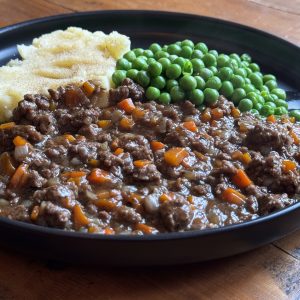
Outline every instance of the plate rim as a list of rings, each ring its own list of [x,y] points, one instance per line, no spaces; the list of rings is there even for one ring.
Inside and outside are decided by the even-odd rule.
[[[60,229],[42,226],[9,219],[10,218],[0,217],[0,222],[16,229],[33,232],[40,234],[46,234],[50,236],[59,236],[67,238],[73,238],[93,240],[132,241],[156,241],[181,240],[225,233],[244,229],[286,216],[293,211],[300,208],[300,202],[299,202],[278,211],[265,216],[261,216],[255,219],[239,223],[216,228],[210,228],[179,232],[175,232],[161,233],[153,235],[112,235],[92,234],[80,232],[68,231]],[[120,14],[124,15],[129,14],[160,15],[173,16],[177,16],[181,18],[192,18],[201,19],[205,21],[214,22],[229,25],[232,27],[237,27],[265,37],[274,39],[296,50],[300,51],[300,46],[288,40],[269,32],[236,22],[225,20],[203,15],[171,11],[153,10],[92,10],[90,11],[78,12],[58,14],[44,17],[31,19],[6,26],[0,28],[0,37],[11,32],[16,31],[20,28],[26,27],[63,19],[71,19],[82,16],[88,17],[94,15],[112,14],[116,15]]]

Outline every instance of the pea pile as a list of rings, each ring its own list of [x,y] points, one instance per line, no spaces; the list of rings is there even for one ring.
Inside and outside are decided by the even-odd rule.
[[[276,77],[270,74],[262,74],[259,65],[253,61],[248,54],[239,55],[235,53],[229,54],[220,54],[215,50],[209,50],[206,44],[202,42],[195,44],[190,40],[185,40],[161,47],[158,43],[154,43],[147,49],[137,48],[130,51],[117,61],[116,70],[112,77],[114,84],[118,87],[124,78],[130,78],[145,88],[147,100],[156,100],[163,104],[175,103],[186,99],[191,101],[201,109],[216,102],[220,94],[228,98],[243,112],[250,111],[254,114],[258,114],[263,116],[288,114],[286,98],[286,92],[278,87]]]

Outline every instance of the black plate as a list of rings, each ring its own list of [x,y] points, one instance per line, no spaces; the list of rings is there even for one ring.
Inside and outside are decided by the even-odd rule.
[[[19,251],[45,258],[90,264],[131,265],[155,265],[188,263],[219,258],[247,251],[271,242],[300,227],[300,202],[281,211],[247,222],[222,228],[191,232],[162,234],[154,236],[107,236],[68,232],[56,229],[46,228],[0,218],[1,247],[9,247]],[[153,42],[167,43],[188,38],[193,40],[206,42],[209,46],[223,52],[249,53],[262,67],[264,72],[271,72],[277,75],[281,84],[289,89],[300,90],[300,49],[296,46],[269,34],[245,26],[210,18],[186,14],[144,11],[99,11],[56,16],[27,22],[0,29],[0,65],[17,56],[16,44],[24,43],[29,45],[33,38],[57,29],[64,29],[70,26],[79,26],[93,31],[102,30],[107,33],[116,30],[129,36],[132,42],[132,47],[147,47]]]

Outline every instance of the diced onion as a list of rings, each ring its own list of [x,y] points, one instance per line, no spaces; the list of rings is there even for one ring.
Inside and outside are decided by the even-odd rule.
[[[28,144],[24,144],[26,145],[20,146],[15,147],[14,154],[15,159],[19,161],[25,158],[29,153],[29,149]]]

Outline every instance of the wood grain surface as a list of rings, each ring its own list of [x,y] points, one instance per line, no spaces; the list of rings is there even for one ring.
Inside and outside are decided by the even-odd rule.
[[[145,300],[168,299],[300,299],[300,230],[281,240],[251,252],[233,257],[215,261],[192,265],[157,268],[116,269],[102,268],[89,268],[55,264],[34,259],[0,250],[0,299],[112,299],[141,299]],[[104,9],[148,9],[178,11],[216,17],[237,22],[268,31],[294,43],[300,45],[300,0],[266,0],[167,0],[163,1],[141,0],[134,1],[86,0],[0,0],[0,27],[34,18],[63,13]]]

